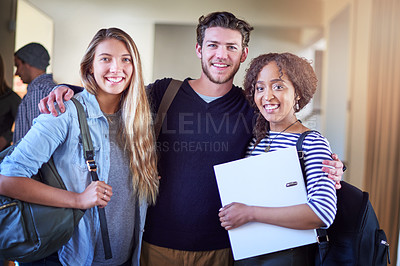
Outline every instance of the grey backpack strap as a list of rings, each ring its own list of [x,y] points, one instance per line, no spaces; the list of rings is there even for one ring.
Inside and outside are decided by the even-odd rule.
[[[157,139],[160,133],[163,122],[167,112],[180,87],[183,82],[179,80],[172,79],[165,92],[160,104],[155,121],[155,123],[154,127],[156,139]]]
[[[78,114],[78,118],[81,132],[83,149],[84,149],[84,156],[90,173],[93,181],[99,181],[97,173],[97,166],[94,160],[94,152],[91,138],[89,128],[87,123],[85,111],[79,101],[74,98],[71,99],[75,105],[77,109]],[[103,243],[103,246],[106,260],[112,258],[112,254],[111,249],[109,237],[107,222],[105,214],[105,209],[97,207],[99,215],[100,225]]]

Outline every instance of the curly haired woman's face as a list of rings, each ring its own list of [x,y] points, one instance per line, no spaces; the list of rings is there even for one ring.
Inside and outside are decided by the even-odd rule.
[[[286,75],[281,76],[278,66],[275,62],[270,62],[262,68],[257,77],[256,83],[255,85],[254,100],[260,112],[266,120],[270,122],[270,129],[273,131],[281,131],[298,119],[294,116],[295,96],[295,90],[293,85]]]

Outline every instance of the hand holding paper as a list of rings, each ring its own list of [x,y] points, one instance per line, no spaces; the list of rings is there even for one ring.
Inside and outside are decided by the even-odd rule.
[[[233,202],[238,202],[242,203],[241,207],[248,209],[258,205],[261,208],[269,208],[271,212],[281,209],[272,207],[287,207],[286,215],[289,215],[291,211],[291,206],[307,203],[307,195],[295,146],[286,149],[247,158],[224,164],[214,166],[222,203],[224,206]],[[316,242],[315,234],[315,230],[296,230],[274,225],[276,222],[269,220],[269,224],[265,223],[248,222],[234,229],[227,228],[229,234],[234,257],[236,260],[291,248]],[[240,223],[249,218],[238,218]],[[274,215],[267,215],[266,219],[272,219]],[[229,224],[230,215],[227,211],[227,221]],[[292,219],[292,223],[297,223],[296,219]]]
[[[220,209],[219,215],[221,223],[221,226],[225,228],[226,230],[230,230],[236,228],[245,224],[251,221],[251,217],[252,207],[241,203],[234,202],[227,205]]]

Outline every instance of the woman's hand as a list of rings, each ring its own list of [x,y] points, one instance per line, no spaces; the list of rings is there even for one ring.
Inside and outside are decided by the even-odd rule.
[[[251,220],[251,214],[250,216],[251,208],[251,207],[241,203],[237,203],[235,202],[227,205],[221,208],[219,214],[221,225],[223,227],[227,230],[230,230],[238,227],[247,223]]]
[[[78,205],[80,209],[88,209],[97,206],[103,208],[107,205],[110,200],[113,193],[112,192],[112,187],[108,185],[103,181],[97,181],[93,182],[86,188],[84,192],[80,193],[78,197]]]

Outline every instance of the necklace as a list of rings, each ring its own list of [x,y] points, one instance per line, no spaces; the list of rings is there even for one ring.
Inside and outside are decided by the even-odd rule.
[[[280,132],[272,139],[271,139],[267,145],[266,149],[265,147],[265,152],[269,152],[273,141],[281,134],[287,130],[298,122],[302,123],[301,122],[298,118],[296,121],[291,124],[286,128]]]

